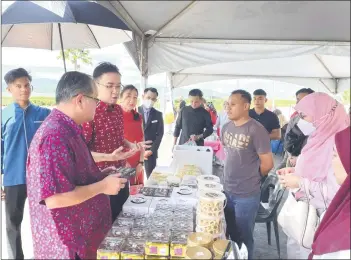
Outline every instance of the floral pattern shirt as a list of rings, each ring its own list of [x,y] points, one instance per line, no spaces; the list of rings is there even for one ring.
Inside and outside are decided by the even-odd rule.
[[[113,105],[108,104],[101,101],[96,109],[94,120],[90,122],[82,124],[84,137],[89,148],[91,152],[105,153],[109,154],[124,145],[124,129],[123,112],[121,106],[117,104]],[[112,162],[98,162],[96,163],[100,170],[109,167],[114,166],[117,168],[125,166],[126,162],[124,159],[120,161]]]
[[[84,141],[81,128],[70,118],[55,108],[42,124],[34,137],[30,147],[27,162],[27,186],[35,259],[74,259],[76,254],[82,259],[96,259],[96,250],[111,226],[111,214],[109,197],[102,194],[96,196],[78,205],[63,208],[49,209],[45,206],[45,199],[59,193],[66,193],[72,191],[78,186],[82,186],[92,184],[101,180],[102,175],[92,158],[91,154]]]

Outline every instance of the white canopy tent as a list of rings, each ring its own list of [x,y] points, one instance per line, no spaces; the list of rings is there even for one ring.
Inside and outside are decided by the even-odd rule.
[[[105,5],[110,2],[119,16],[126,22],[133,31],[134,41],[124,44],[142,73],[145,85],[149,75],[165,72],[170,76],[170,87],[174,88],[207,81],[241,78],[256,78],[269,79],[292,83],[308,87],[324,86],[333,94],[350,87],[350,1],[344,1],[103,1],[99,4]]]

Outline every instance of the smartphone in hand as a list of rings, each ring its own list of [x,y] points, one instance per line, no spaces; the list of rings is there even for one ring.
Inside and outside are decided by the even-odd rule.
[[[136,176],[136,168],[120,168],[118,169],[117,170],[117,174],[118,172],[121,176],[121,178],[129,179]]]

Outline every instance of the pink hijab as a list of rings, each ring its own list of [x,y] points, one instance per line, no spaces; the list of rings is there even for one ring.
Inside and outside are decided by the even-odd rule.
[[[295,110],[304,115],[312,117],[316,129],[309,137],[307,143],[302,150],[295,168],[295,173],[310,180],[319,182],[325,180],[332,165],[333,150],[335,143],[335,134],[343,130],[350,125],[350,121],[349,116],[343,106],[333,98],[327,94],[319,92],[315,92],[306,96],[295,106]]]

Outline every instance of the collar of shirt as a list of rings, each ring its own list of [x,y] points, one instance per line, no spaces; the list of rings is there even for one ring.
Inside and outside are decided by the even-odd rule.
[[[144,113],[149,113],[151,110],[151,108],[146,108],[143,104],[143,109]]]
[[[22,111],[20,112],[26,111],[31,105],[32,107],[32,103],[30,101],[28,105],[25,109],[24,109],[20,107],[21,106],[17,103],[15,102],[14,101],[13,106],[16,112],[17,111]]]
[[[100,101],[98,107],[97,105],[96,110],[100,112],[103,111],[113,111],[118,104],[112,104],[106,103],[102,101]]]
[[[74,130],[74,132],[78,135],[82,134],[82,127],[74,122],[73,119],[66,115],[62,112],[54,108],[51,113],[51,116],[57,118],[59,122],[66,126]]]

